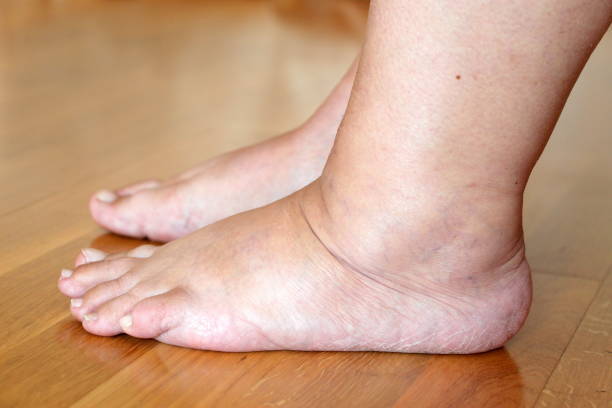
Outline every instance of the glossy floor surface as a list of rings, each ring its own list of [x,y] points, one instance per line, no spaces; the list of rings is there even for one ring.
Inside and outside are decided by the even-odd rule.
[[[438,356],[373,353],[276,352],[233,354],[188,350],[123,336],[104,338],[88,335],[69,315],[67,300],[55,289],[60,269],[70,265],[79,248],[92,246],[107,250],[129,248],[140,243],[105,233],[90,220],[86,204],[91,192],[151,176],[165,177],[227,150],[258,141],[296,125],[312,111],[353,59],[363,35],[367,4],[362,0],[192,1],[7,0],[0,2],[0,387],[0,407],[220,406],[383,407],[608,406],[612,393],[612,273],[612,34],[602,41],[573,92],[552,139],[529,184],[525,205],[525,227],[529,258],[534,268],[535,302],[525,328],[502,349],[473,356]]]

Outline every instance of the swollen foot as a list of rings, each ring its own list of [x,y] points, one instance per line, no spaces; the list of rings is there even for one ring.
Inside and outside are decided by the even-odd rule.
[[[377,228],[360,223],[361,236],[345,240],[349,227],[329,218],[318,181],[293,195],[268,206],[231,217],[157,249],[147,246],[129,253],[108,256],[99,252],[79,257],[75,271],[64,270],[59,281],[59,289],[72,300],[72,312],[92,334],[107,336],[123,333],[142,338],[154,338],[166,343],[201,349],[229,351],[276,350],[368,350],[431,353],[471,353],[489,350],[501,346],[519,330],[527,314],[531,295],[530,276],[520,237],[508,243],[504,234],[487,234],[485,229],[447,218],[440,223],[396,220],[396,232],[404,227],[413,233],[393,235],[391,241],[379,235]],[[385,241],[384,251],[376,245]]]
[[[100,191],[90,199],[90,212],[98,224],[116,233],[137,238],[145,238],[165,242],[178,238],[209,224],[238,213],[269,204],[294,192],[311,182],[320,175],[332,144],[335,129],[320,135],[308,125],[297,130],[264,142],[220,156],[165,182],[151,180],[132,185],[116,191]]]
[[[97,193],[90,201],[91,214],[98,224],[116,233],[138,238],[146,237],[158,241],[168,241],[178,238],[229,216],[266,205],[289,195],[310,183],[321,174],[349,100],[357,65],[355,62],[328,97],[312,116],[297,129],[262,143],[223,155],[166,182],[150,180],[115,191],[105,190]]]

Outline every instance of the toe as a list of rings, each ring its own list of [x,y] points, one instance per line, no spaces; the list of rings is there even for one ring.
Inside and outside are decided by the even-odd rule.
[[[177,202],[172,189],[157,188],[153,189],[143,190],[131,195],[123,196],[118,196],[112,201],[101,200],[97,194],[92,197],[89,204],[92,216],[99,225],[115,233],[136,238],[148,238],[156,240],[165,241],[175,238],[171,228],[173,215],[182,214],[177,208]]]
[[[80,320],[87,320],[93,317],[99,308],[104,304],[127,293],[138,284],[138,280],[134,274],[128,271],[118,278],[106,281],[97,285],[83,295],[82,298],[77,298],[77,304],[72,302],[71,306],[71,311],[74,317]]]
[[[147,258],[153,255],[158,246],[149,244],[145,244],[134,248],[128,251],[118,252],[108,254],[98,250],[90,248],[83,249],[76,258],[75,265],[77,267],[87,263],[98,262],[103,260],[108,261],[123,258]],[[90,251],[94,251],[105,255],[92,256]]]
[[[73,271],[66,269],[62,270],[58,286],[59,290],[64,294],[72,298],[80,298],[88,291],[101,283],[119,278],[135,266],[138,259],[124,257],[123,258],[108,260],[85,264],[78,267]]]
[[[145,238],[143,223],[146,222],[148,208],[152,204],[142,200],[141,194],[132,195],[121,197],[113,193],[114,197],[112,200],[105,195],[106,191],[101,191],[92,197],[89,204],[92,216],[97,223],[103,227],[113,232],[124,235],[137,238]]]
[[[104,260],[109,255],[105,252],[94,248],[85,248],[80,251],[75,260],[75,267],[79,267],[81,265],[94,262],[98,262]]]
[[[152,256],[158,247],[154,245],[142,245],[140,246],[135,248],[131,250],[127,253],[127,256],[133,258],[148,258]]]
[[[88,312],[82,320],[84,328],[88,331],[93,334],[104,336],[112,336],[123,332],[120,323],[120,319],[128,313],[142,298],[132,292],[128,292],[101,305],[95,310]]]
[[[119,319],[119,324],[123,332],[132,336],[142,338],[157,338],[163,335],[167,332],[178,327],[182,324],[187,309],[186,294],[182,289],[177,288],[160,295],[149,297],[139,302],[127,313]]]
[[[160,181],[155,179],[151,179],[139,182],[123,187],[115,192],[120,196],[126,196],[134,194],[141,191],[156,188],[161,185]]]

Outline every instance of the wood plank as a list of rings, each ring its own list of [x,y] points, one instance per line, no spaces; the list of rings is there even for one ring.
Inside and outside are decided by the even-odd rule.
[[[79,323],[72,321],[62,321],[37,336],[24,341],[7,353],[0,354],[0,365],[2,373],[2,391],[0,395],[0,407],[61,407],[85,395],[96,385],[104,382],[156,345],[153,341],[145,342],[129,337],[112,338],[94,337],[86,334]]]
[[[26,341],[70,316],[67,299],[57,289],[57,282],[61,268],[72,266],[75,257],[81,248],[92,246],[108,251],[127,250],[143,243],[142,242],[107,234],[100,235],[102,230],[97,228],[91,232],[5,274],[0,276],[0,286],[1,290],[0,303],[0,326],[4,328],[0,333],[0,354],[17,345]]]
[[[599,290],[568,347],[545,387],[537,403],[537,407],[597,407],[612,406],[612,268],[610,268],[606,279]]]

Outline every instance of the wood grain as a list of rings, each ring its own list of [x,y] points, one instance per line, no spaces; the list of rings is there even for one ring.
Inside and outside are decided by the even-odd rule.
[[[611,131],[612,35],[608,35],[596,51],[576,87],[528,187],[525,204],[525,228],[529,259],[534,268],[535,299],[524,329],[502,349],[473,356],[436,356],[381,353],[307,353],[301,352],[223,353],[196,351],[123,336],[101,338],[87,334],[69,315],[67,301],[55,288],[60,269],[70,265],[80,248],[90,246],[112,251],[134,247],[141,242],[105,233],[90,220],[86,202],[93,191],[151,177],[166,177],[224,151],[264,139],[297,125],[314,109],[353,59],[362,38],[367,4],[360,0],[302,0],[150,1],[110,2],[98,0],[44,2],[5,0],[0,6],[0,255],[0,407],[132,406],[203,407],[321,406],[354,407],[432,407],[605,406],[610,394],[610,314],[612,250],[612,172]]]
[[[545,387],[537,403],[537,407],[597,407],[612,406],[612,268],[607,276],[582,321],[575,335]]]

